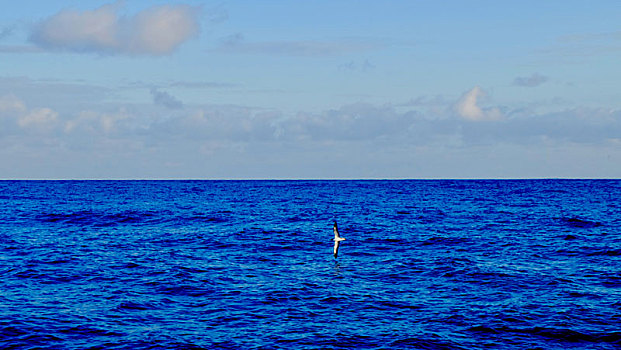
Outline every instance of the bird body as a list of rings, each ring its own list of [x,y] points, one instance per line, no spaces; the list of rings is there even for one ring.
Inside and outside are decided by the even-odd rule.
[[[345,240],[345,238],[340,237],[338,230],[337,222],[335,220],[333,228],[335,237],[334,238],[334,258],[337,258],[340,242]]]

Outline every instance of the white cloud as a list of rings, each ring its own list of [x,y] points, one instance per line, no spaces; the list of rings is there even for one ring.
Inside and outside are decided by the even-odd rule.
[[[123,119],[122,117],[120,118],[116,115],[104,114],[106,115],[101,116],[100,122],[105,132],[109,133],[115,130],[117,122]]]
[[[101,112],[90,110],[81,111],[76,115],[67,119],[64,123],[64,132],[71,137],[77,135],[84,136],[85,133],[91,136],[103,136],[126,137],[130,138],[138,133],[135,130],[149,127],[149,125],[144,126],[139,115],[133,115],[128,113],[125,109],[121,108],[112,112]]]
[[[90,110],[86,110],[80,112],[64,121],[64,125],[63,130],[65,134],[65,140],[70,143],[74,139],[106,137],[110,136],[117,137],[126,137],[131,138],[135,130],[130,127],[131,122],[139,118],[128,114],[125,110],[119,110],[115,112],[98,112]],[[128,121],[130,123],[123,124]]]
[[[33,128],[37,129],[42,130],[48,129],[54,126],[57,121],[58,113],[54,111],[49,108],[38,108],[34,109],[18,118],[18,125],[23,128]]]
[[[198,34],[199,29],[198,20],[198,8],[185,5],[166,5],[152,8],[139,13],[133,20],[129,20],[130,26],[134,29],[128,32],[129,42],[133,45],[133,50],[156,54],[162,54],[169,53],[186,40]]]
[[[4,121],[3,123],[6,128],[11,124],[19,126],[21,129],[26,130],[49,131],[57,124],[58,118],[58,113],[50,108],[30,108],[20,99],[13,94],[0,96],[0,115]]]
[[[143,11],[132,17],[120,16],[119,12],[122,2],[104,5],[94,10],[81,11],[70,9],[64,10],[39,22],[33,29],[30,40],[37,45],[50,50],[62,50],[80,52],[93,52],[107,54],[145,54],[158,55],[169,54],[187,40],[197,35],[199,31],[199,23],[198,18],[199,8],[186,5],[170,5],[156,6]]]
[[[485,92],[480,87],[476,86],[467,92],[461,97],[456,106],[456,109],[459,116],[466,120],[473,121],[493,121],[502,119],[502,114],[498,108],[484,109],[479,106],[478,101],[479,98],[485,96]]]
[[[0,97],[0,112],[18,112],[20,113],[25,111],[26,107],[23,101],[13,95],[6,95]]]

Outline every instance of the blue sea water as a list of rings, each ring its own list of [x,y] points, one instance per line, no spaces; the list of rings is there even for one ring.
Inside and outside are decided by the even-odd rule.
[[[613,180],[392,181],[0,181],[0,349],[483,349],[619,349],[621,340],[621,181]],[[344,240],[337,260],[332,255],[332,220],[337,220]]]

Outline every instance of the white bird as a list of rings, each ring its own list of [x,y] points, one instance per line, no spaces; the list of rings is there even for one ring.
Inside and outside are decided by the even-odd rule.
[[[345,240],[345,238],[340,237],[338,230],[337,223],[335,220],[333,228],[335,237],[334,238],[334,257],[337,258],[340,242]]]

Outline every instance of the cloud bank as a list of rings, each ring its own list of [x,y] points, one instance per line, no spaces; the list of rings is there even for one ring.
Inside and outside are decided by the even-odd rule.
[[[498,107],[481,107],[482,90],[475,87],[465,93],[459,100],[446,98],[418,99],[408,106],[358,103],[324,111],[287,114],[278,110],[229,105],[185,105],[181,108],[173,108],[181,102],[163,90],[151,89],[153,103],[118,105],[86,105],[80,110],[64,110],[32,100],[26,102],[16,95],[0,93],[0,160],[8,171],[2,177],[65,177],[104,178],[153,177],[193,178],[286,177],[302,178],[357,177],[464,177],[577,176],[617,176],[621,153],[621,111],[590,108],[565,109],[552,113],[537,113],[533,111],[508,112],[499,119],[485,119],[498,113]],[[575,166],[574,172],[560,172]],[[437,108],[438,103],[444,105],[444,112]],[[530,168],[523,168],[527,160]]]
[[[621,111],[591,108],[577,108],[548,113],[538,113],[534,111],[517,111],[502,115],[498,107],[479,107],[479,99],[483,92],[476,86],[465,93],[457,102],[440,99],[428,106],[424,104],[411,105],[405,108],[399,105],[377,105],[366,103],[357,103],[319,112],[303,112],[286,115],[283,111],[232,105],[185,105],[170,93],[154,88],[150,90],[153,103],[140,105],[84,105],[84,109],[76,110],[24,100],[13,94],[0,94],[0,134],[19,136],[32,131],[46,132],[46,137],[58,138],[70,143],[76,137],[131,139],[148,138],[150,143],[167,143],[182,139],[193,139],[199,141],[216,141],[223,144],[262,142],[293,145],[311,145],[329,143],[380,143],[384,144],[432,146],[440,144],[469,145],[508,143],[519,145],[547,142],[594,144],[610,142],[621,142]],[[446,104],[443,112],[436,103]]]
[[[156,55],[170,54],[182,44],[199,33],[199,8],[186,5],[169,5],[155,6],[142,11],[131,17],[119,15],[121,3],[117,3],[104,5],[94,10],[81,11],[70,9],[63,10],[52,16],[44,19],[34,26],[30,36],[30,41],[43,49],[78,52],[91,52],[103,54]]]

